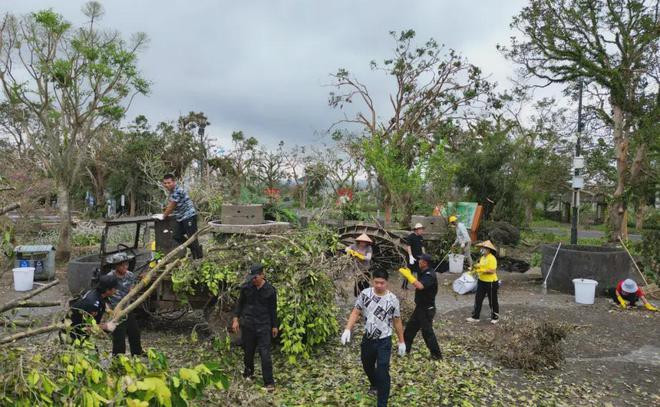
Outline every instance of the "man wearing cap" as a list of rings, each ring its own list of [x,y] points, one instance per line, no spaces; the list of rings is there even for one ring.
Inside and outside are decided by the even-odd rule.
[[[355,239],[355,243],[351,245],[346,249],[346,253],[355,259],[358,269],[363,273],[359,277],[354,289],[354,295],[357,297],[362,290],[369,287],[369,282],[370,278],[369,271],[370,264],[373,252],[371,245],[373,241],[364,233]]]
[[[274,384],[271,354],[271,339],[278,335],[277,308],[277,298],[276,289],[267,281],[261,264],[253,264],[246,282],[241,288],[240,294],[235,308],[232,328],[234,332],[241,332],[242,343],[244,350],[244,361],[245,369],[242,377],[252,378],[254,371],[254,362],[255,350],[260,354],[264,386],[269,390],[274,389]]]
[[[498,251],[490,240],[475,245],[480,248],[481,256],[474,268],[474,272],[478,275],[477,289],[475,297],[475,303],[472,316],[466,319],[469,322],[478,322],[484,298],[488,296],[491,313],[491,323],[496,324],[499,320],[499,311],[498,294],[499,284],[496,272],[497,268],[497,260],[494,255]]]
[[[470,270],[473,266],[471,255],[471,239],[468,231],[465,225],[461,222],[459,222],[457,216],[453,215],[449,217],[448,222],[450,227],[456,229],[456,239],[452,246],[453,247],[459,246],[460,247]]]
[[[423,233],[424,235],[424,226],[420,223],[416,223],[412,232],[405,239],[408,245],[406,249],[409,255],[409,267],[415,275],[419,272],[419,266],[417,262],[420,256],[425,253]],[[408,282],[405,278],[402,283],[402,289],[408,289]]]
[[[163,185],[169,194],[168,203],[163,213],[152,216],[158,220],[163,220],[173,214],[177,222],[177,226],[174,232],[173,238],[177,243],[182,244],[197,232],[197,213],[192,201],[187,193],[184,189],[177,185],[174,175],[170,174],[166,174],[163,178]],[[203,257],[203,251],[197,239],[189,245],[193,259],[199,259]]]
[[[137,277],[133,272],[129,271],[129,262],[132,258],[125,253],[121,252],[109,256],[108,263],[114,266],[113,270],[108,274],[117,278],[119,284],[115,294],[109,297],[109,305],[113,310],[136,283]],[[127,333],[131,354],[135,356],[143,354],[139,328],[134,312],[130,312],[124,321],[118,324],[116,328],[113,332],[113,344],[112,355],[124,354],[126,351],[126,339]]]
[[[419,258],[419,269],[418,278],[414,278],[409,268],[402,268],[398,270],[408,282],[415,287],[415,308],[409,320],[406,324],[404,335],[407,353],[410,353],[413,341],[419,330],[421,330],[424,341],[433,359],[441,359],[442,355],[433,328],[433,320],[436,313],[435,303],[435,299],[438,289],[438,285],[437,278],[434,271],[430,266],[431,262],[431,256],[427,254],[422,254]]]
[[[644,293],[634,280],[630,279],[626,279],[619,282],[615,288],[608,289],[608,294],[616,304],[618,303],[622,309],[626,309],[628,306],[632,307],[636,306],[637,301],[641,300],[645,307],[647,309],[651,311],[659,311],[656,307],[647,300]]]
[[[94,319],[101,329],[111,332],[117,327],[113,322],[101,323],[101,320],[105,312],[108,300],[117,290],[119,283],[115,276],[105,275],[100,277],[99,281],[96,287],[88,291],[71,305],[70,317],[72,324],[72,328],[70,333],[72,340],[81,339],[85,339],[89,334],[85,321],[85,316],[89,315]]]
[[[360,293],[352,310],[341,338],[342,345],[346,345],[351,339],[351,330],[363,314],[365,320],[364,333],[361,343],[361,362],[370,384],[369,392],[377,396],[377,406],[382,407],[387,406],[390,391],[391,381],[389,370],[392,347],[392,339],[393,327],[396,332],[398,340],[398,356],[403,356],[406,350],[400,313],[400,303],[396,296],[388,290],[388,273],[384,270],[377,270],[373,272],[372,287],[367,288]]]

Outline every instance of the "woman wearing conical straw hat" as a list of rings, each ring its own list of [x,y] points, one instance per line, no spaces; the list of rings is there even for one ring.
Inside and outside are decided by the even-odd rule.
[[[355,243],[346,248],[346,253],[354,259],[358,269],[362,271],[362,275],[359,276],[354,289],[354,293],[356,297],[362,290],[369,287],[369,282],[370,276],[369,271],[373,250],[371,246],[373,242],[365,232],[355,239]]]
[[[473,270],[478,275],[477,292],[476,290],[474,310],[471,317],[467,318],[467,322],[477,322],[479,321],[482,304],[485,297],[488,296],[491,313],[491,323],[496,324],[499,320],[499,307],[497,294],[499,286],[498,278],[496,273],[497,265],[497,261],[494,255],[497,250],[490,240],[475,245],[480,248],[481,256],[478,261]]]

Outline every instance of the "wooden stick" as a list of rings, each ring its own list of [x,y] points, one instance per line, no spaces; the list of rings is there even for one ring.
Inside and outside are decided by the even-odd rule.
[[[58,284],[60,283],[57,279],[29,293],[22,297],[9,302],[0,306],[0,313],[4,312],[17,307],[16,304],[23,302]]]
[[[13,307],[16,308],[31,308],[36,307],[51,307],[60,306],[61,304],[60,302],[56,301],[20,301]]]
[[[13,210],[20,208],[20,203],[13,203],[0,209],[0,215],[3,215]]]
[[[29,327],[33,325],[34,322],[30,320],[12,320],[4,318],[0,319],[0,325],[9,326],[25,327]]]
[[[648,286],[648,283],[645,277],[639,268],[633,257],[623,241],[620,235],[619,234],[618,238],[624,248],[629,256],[633,264],[645,283],[645,286]]]
[[[25,338],[41,334],[58,330],[66,328],[67,324],[65,323],[59,323],[33,329],[29,329],[18,333],[0,338],[0,345],[10,343]]]

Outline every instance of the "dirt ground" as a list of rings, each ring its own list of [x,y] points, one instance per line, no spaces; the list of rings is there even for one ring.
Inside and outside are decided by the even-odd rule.
[[[556,404],[571,405],[660,405],[660,392],[658,382],[660,375],[660,313],[649,312],[642,308],[621,311],[612,306],[606,298],[597,298],[595,305],[580,305],[575,303],[573,296],[552,292],[545,295],[541,293],[540,272],[534,269],[524,274],[498,273],[503,283],[500,293],[501,326],[524,317],[569,324],[571,328],[561,347],[566,358],[558,368],[539,373],[527,373],[518,369],[503,368],[478,344],[492,337],[495,327],[488,322],[488,308],[486,299],[482,313],[482,321],[474,325],[464,322],[470,314],[474,299],[473,295],[460,296],[452,292],[451,283],[457,276],[446,273],[439,276],[441,286],[437,298],[436,331],[440,344],[461,343],[470,349],[473,357],[497,368],[493,378],[502,389],[515,388],[518,395],[538,389],[561,390]],[[145,347],[153,346],[166,351],[178,344],[185,348],[193,328],[203,322],[200,313],[195,313],[176,322],[177,326],[159,323],[144,325],[143,342]],[[57,274],[61,284],[37,296],[34,300],[66,301],[68,294],[65,271],[61,267]],[[54,308],[20,309],[15,317],[20,318],[28,317],[46,321],[59,317],[64,307]],[[4,302],[23,295],[13,290],[11,270],[0,278],[0,297]],[[399,288],[400,280],[394,277],[391,282],[392,290],[405,299],[403,304],[410,304],[414,294],[412,290],[403,291]],[[530,400],[521,395],[514,405],[536,405]],[[415,346],[423,346],[422,339],[418,338]]]

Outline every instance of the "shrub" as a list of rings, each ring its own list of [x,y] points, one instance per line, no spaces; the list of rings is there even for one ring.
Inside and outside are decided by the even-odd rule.
[[[660,247],[660,211],[655,210],[646,217],[642,231],[642,248],[641,246],[642,261],[646,273],[651,279],[657,283],[660,281],[660,250],[657,249]]]

